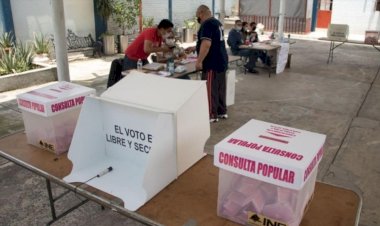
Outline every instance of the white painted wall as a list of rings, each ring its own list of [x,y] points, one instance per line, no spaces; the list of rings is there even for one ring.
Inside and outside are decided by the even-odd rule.
[[[338,24],[348,24],[349,26],[350,34],[364,35],[366,30],[380,30],[380,16],[379,11],[375,11],[375,6],[376,0],[334,0],[333,3],[332,14],[332,18],[331,23]]]
[[[158,24],[162,19],[168,19],[169,15],[168,6],[168,2],[167,0],[163,0],[157,1],[159,0],[142,0],[142,13],[143,17],[153,17],[154,19],[154,24]]]
[[[210,7],[212,11],[212,0],[191,0],[193,1],[185,0],[172,0],[172,7],[173,11],[172,12],[173,22],[176,26],[180,26],[180,27],[184,26],[184,20],[187,19],[194,18],[196,10],[199,5],[204,4]],[[155,24],[158,24],[161,20],[169,17],[168,1],[159,0],[142,0],[142,12],[144,17],[154,17],[155,21]],[[231,9],[236,0],[225,0],[226,15],[231,15]],[[215,0],[215,13],[220,12],[219,5],[219,0]]]
[[[11,5],[13,17],[15,32],[17,39],[22,41],[33,40],[33,33],[42,33],[46,35],[49,35],[54,33],[51,8],[51,0],[11,0]],[[64,0],[66,29],[70,29],[80,36],[84,36],[90,33],[94,39],[95,37],[95,26],[93,4],[93,0]]]

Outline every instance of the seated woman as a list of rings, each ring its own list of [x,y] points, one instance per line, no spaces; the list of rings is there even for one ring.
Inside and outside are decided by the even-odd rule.
[[[251,22],[250,25],[250,31],[248,35],[249,42],[252,43],[259,42],[258,35],[256,31],[256,22]],[[257,55],[258,57],[262,62],[268,66],[272,65],[271,64],[271,60],[270,56],[267,55],[264,51],[258,50],[257,51]]]

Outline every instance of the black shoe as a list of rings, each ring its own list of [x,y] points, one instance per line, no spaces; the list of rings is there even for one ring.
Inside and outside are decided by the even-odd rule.
[[[250,73],[257,74],[260,72],[254,69],[248,69],[249,74]]]

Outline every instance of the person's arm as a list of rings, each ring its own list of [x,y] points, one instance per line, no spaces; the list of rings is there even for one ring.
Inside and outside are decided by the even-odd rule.
[[[211,40],[209,39],[203,39],[201,42],[200,48],[196,64],[196,68],[197,70],[201,70],[203,67],[203,61],[207,55],[211,46]]]
[[[145,40],[144,43],[144,52],[148,54],[152,53],[163,52],[168,52],[172,50],[167,46],[166,45],[158,47],[153,46],[153,42],[149,40]]]
[[[229,43],[230,46],[232,50],[237,51],[239,50],[239,46],[243,44],[241,38],[241,37],[238,32],[230,32],[229,35],[228,39]]]

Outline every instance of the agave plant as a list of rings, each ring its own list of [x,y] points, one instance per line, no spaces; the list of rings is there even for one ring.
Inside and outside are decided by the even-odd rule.
[[[34,50],[36,54],[42,54],[46,53],[46,54],[50,52],[51,44],[50,39],[45,36],[42,34],[35,34],[34,37]]]
[[[15,56],[17,61],[17,71],[24,71],[28,70],[32,68],[32,63],[34,55],[33,46],[31,45],[21,43],[23,42],[18,42],[16,46],[15,52]]]
[[[2,56],[0,59],[0,75],[9,74],[26,71],[27,70],[31,70],[29,69],[33,68],[32,61],[34,53],[33,52],[33,46],[25,44],[21,43],[23,42],[18,42],[14,48],[14,51],[6,51],[6,49],[2,48],[0,48],[0,55]]]
[[[0,37],[0,47],[3,49],[8,49],[13,47],[14,45],[14,36],[12,32],[7,32],[3,33]]]
[[[2,56],[0,59],[0,69],[3,75],[4,74],[8,74],[15,73],[16,71],[17,65],[17,61],[14,53],[10,52],[7,52],[4,48],[0,48],[0,55]]]

